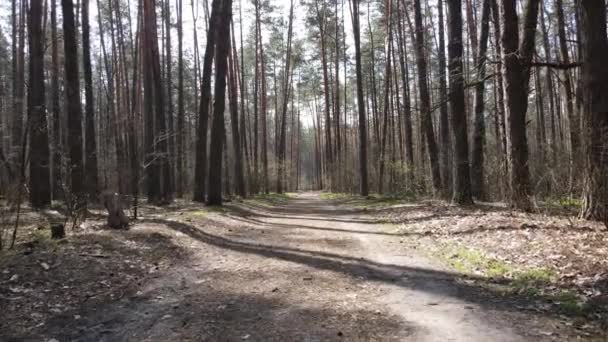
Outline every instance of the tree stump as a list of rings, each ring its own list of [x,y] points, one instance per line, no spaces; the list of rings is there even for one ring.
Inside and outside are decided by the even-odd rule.
[[[64,224],[58,223],[54,223],[56,224],[51,224],[51,238],[54,239],[61,239],[65,238],[65,228]]]
[[[108,213],[107,223],[110,228],[117,229],[128,229],[129,219],[124,213],[120,199],[119,195],[116,193],[108,191],[104,191],[101,195],[101,200]]]

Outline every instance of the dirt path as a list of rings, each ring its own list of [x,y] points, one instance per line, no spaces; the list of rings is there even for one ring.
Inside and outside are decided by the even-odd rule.
[[[150,271],[150,277],[135,291],[103,305],[85,306],[47,322],[34,337],[48,339],[86,341],[338,341],[513,341],[565,340],[567,332],[557,331],[557,320],[526,312],[519,312],[512,303],[487,295],[471,284],[415,252],[406,250],[400,243],[400,237],[392,234],[386,225],[377,223],[363,212],[338,205],[335,201],[321,200],[318,193],[302,193],[282,205],[274,206],[233,204],[229,210],[212,213],[203,212],[200,208],[188,208],[170,214],[160,213],[134,226],[131,231],[137,233],[159,232],[169,236],[188,256],[182,260],[173,260],[168,267]]]

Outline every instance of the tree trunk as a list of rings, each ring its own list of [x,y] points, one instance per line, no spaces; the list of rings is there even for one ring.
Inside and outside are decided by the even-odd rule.
[[[243,170],[243,159],[238,117],[238,104],[237,97],[238,99],[237,72],[237,68],[235,60],[237,60],[236,49],[232,49],[232,53],[228,55],[229,69],[229,95],[230,97],[229,106],[231,117],[232,143],[234,150],[234,172],[236,193],[242,197],[246,197],[245,184]]]
[[[159,204],[167,204],[170,200],[170,176],[168,159],[167,138],[164,110],[164,92],[162,88],[162,78],[161,74],[156,21],[155,5],[153,0],[144,0],[144,61],[147,68],[144,73],[144,96],[147,128],[146,133],[146,153],[148,196],[148,202]]]
[[[82,136],[82,111],[80,99],[80,84],[78,62],[78,50],[76,36],[76,30],[74,12],[74,8],[72,0],[62,0],[64,41],[66,92],[69,155],[70,161],[68,169],[71,181],[71,194],[79,206],[85,193],[84,180],[83,145]]]
[[[183,197],[184,191],[183,191],[185,176],[184,163],[185,115],[184,90],[184,76],[183,53],[183,28],[182,19],[183,15],[182,0],[176,0],[177,14],[178,55],[178,93],[177,104],[178,108],[177,115],[177,130],[175,134],[177,141],[176,170],[176,193],[179,198]]]
[[[220,9],[221,0],[213,0],[211,15],[207,36],[207,43],[204,54],[201,87],[201,95],[199,111],[198,126],[196,144],[195,177],[194,182],[194,193],[193,200],[199,202],[205,202],[207,174],[207,144],[208,124],[211,94],[211,77],[213,60],[215,53],[216,36],[215,32],[216,28],[216,14]]]
[[[420,95],[421,128],[425,137],[428,150],[428,154],[431,165],[431,169],[433,185],[433,190],[437,193],[441,192],[441,177],[438,156],[438,151],[434,131],[431,110],[431,103],[427,80],[427,63],[424,49],[425,49],[424,29],[423,27],[420,0],[414,0],[416,35],[416,54],[418,69],[418,83]]]
[[[230,25],[232,14],[232,0],[222,0],[217,17],[216,26],[216,38],[217,48],[215,52],[215,66],[216,74],[215,78],[214,95],[215,99],[214,103],[210,151],[209,190],[207,205],[222,205],[222,154],[225,132],[224,114],[225,104],[226,80],[228,56],[230,49]]]
[[[281,127],[278,133],[280,137],[278,153],[277,178],[277,193],[283,193],[283,180],[285,172],[286,132],[287,110],[290,97],[291,83],[291,50],[292,40],[293,18],[293,0],[291,0],[287,41],[287,50],[285,58],[284,80],[283,85],[283,98],[281,116]]]
[[[12,139],[12,152],[10,157],[14,164],[17,164],[19,157],[22,153],[21,148],[23,137],[24,105],[25,89],[25,34],[26,6],[27,1],[21,0],[19,14],[19,22],[16,34],[13,38],[14,41],[18,41],[15,66],[16,70],[14,77],[13,90],[13,106]],[[39,38],[44,40],[44,37]]]
[[[384,79],[383,120],[381,139],[379,167],[378,182],[378,191],[381,195],[383,192],[384,175],[386,152],[386,144],[389,112],[391,81],[391,54],[392,26],[391,22],[392,14],[392,1],[388,0],[386,4],[385,23],[386,34],[385,47],[385,60],[386,58]]]
[[[570,184],[569,188],[573,191],[575,180],[575,173],[577,168],[581,166],[580,149],[580,119],[574,110],[574,100],[572,90],[572,82],[570,69],[563,70],[564,80],[563,86],[565,91],[567,116],[570,124],[570,143],[571,147],[570,156]],[[557,25],[561,58],[562,64],[569,64],[570,62],[566,33],[566,26],[562,0],[555,0],[555,9],[557,16]],[[551,142],[556,145],[555,141]]]
[[[585,172],[585,178],[581,216],[587,219],[599,220],[608,226],[608,122],[608,99],[605,95],[605,91],[608,87],[608,67],[605,62],[608,57],[608,40],[606,34],[606,9],[604,1],[596,0],[579,0],[577,5],[581,6],[582,39],[582,51],[583,67],[582,71],[584,122]]]
[[[30,135],[30,171],[29,180],[30,202],[33,208],[40,208],[51,204],[51,195],[49,161],[50,163],[48,132],[46,116],[44,72],[44,38],[42,34],[42,0],[32,0],[30,4],[29,17],[29,50],[30,54],[29,65],[28,119],[28,128]],[[25,159],[20,162],[25,163]]]
[[[484,0],[482,7],[481,29],[478,47],[479,49],[476,58],[477,82],[475,86],[475,110],[473,140],[471,167],[472,193],[477,199],[482,200],[486,198],[484,182],[485,178],[484,167],[485,130],[485,102],[484,100],[485,86],[487,50],[489,34],[490,6],[490,0]]]
[[[516,0],[503,0],[502,5],[503,26],[502,33],[502,52],[503,74],[505,87],[506,109],[507,152],[509,168],[510,196],[510,203],[513,207],[521,210],[528,211],[532,209],[530,177],[528,161],[528,146],[526,132],[526,115],[528,104],[528,95],[530,72],[530,66],[535,46],[535,36],[538,17],[539,0],[528,0],[525,10],[523,38],[520,46],[518,17],[516,7]]]
[[[464,75],[463,74],[463,45],[462,4],[461,0],[452,0],[448,2],[448,26],[449,42],[448,46],[450,81],[450,108],[452,116],[452,128],[455,149],[454,168],[453,202],[460,204],[473,204],[472,196],[468,154],[468,140],[467,119],[465,111]]]
[[[172,196],[175,186],[174,162],[175,158],[175,134],[173,112],[173,98],[172,65],[171,30],[171,25],[170,0],[164,0],[164,17],[166,37],[165,42],[165,51],[166,77],[165,81],[166,85],[166,93],[167,103],[166,108],[167,136],[168,150],[169,154],[166,160],[168,164],[168,175],[165,176],[169,178],[169,188],[168,190],[169,196]]]
[[[58,50],[57,25],[57,19],[56,0],[51,0],[50,7],[51,5],[51,100],[52,144],[52,166],[51,177],[52,195],[53,199],[57,199],[61,197],[62,193],[62,187],[61,162],[62,160],[60,132],[61,124],[61,109],[59,99],[59,63]]]
[[[98,194],[98,172],[95,129],[95,122],[94,101],[91,64],[90,48],[89,13],[89,0],[83,0],[82,5],[82,33],[83,39],[82,43],[83,47],[83,66],[85,86],[85,127],[86,139],[85,144],[86,160],[85,164],[86,170],[85,174],[87,191],[90,201],[97,200]]]
[[[326,25],[325,10],[322,14],[319,5],[319,0],[315,0],[316,11],[319,24],[320,35],[321,55],[323,78],[325,102],[325,121],[326,141],[325,152],[327,174],[329,179],[329,188],[333,190],[334,182],[333,176],[335,172],[332,170],[333,164],[332,137],[331,130],[330,105],[330,100],[331,94],[329,88],[329,81],[327,60],[326,51]]]
[[[368,188],[367,143],[367,132],[365,106],[363,90],[363,80],[362,71],[359,16],[359,0],[351,0],[351,10],[354,39],[355,49],[356,71],[357,95],[358,119],[359,145],[359,165],[360,187],[360,192],[361,196],[368,196],[369,192]]]
[[[440,159],[442,182],[443,189],[447,197],[451,192],[453,172],[452,157],[452,149],[450,135],[450,127],[448,111],[448,97],[447,93],[445,43],[444,30],[443,0],[438,0],[438,17],[439,43],[438,50],[439,75],[440,79],[439,86],[440,130],[440,140],[441,148]]]

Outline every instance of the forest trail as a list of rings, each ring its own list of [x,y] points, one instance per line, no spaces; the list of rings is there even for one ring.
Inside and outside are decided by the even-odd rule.
[[[78,320],[59,318],[46,323],[38,336],[59,341],[383,341],[499,341],[554,340],[545,330],[551,323],[550,319],[536,314],[519,312],[499,298],[492,298],[433,261],[403,247],[399,235],[391,233],[388,225],[378,222],[363,210],[340,205],[338,201],[320,199],[320,193],[298,193],[284,203],[272,206],[259,203],[229,204],[227,209],[212,211],[190,208],[169,214],[159,213],[137,223],[129,231],[135,234],[167,234],[187,255],[187,260],[176,260],[156,271],[137,289],[103,305],[85,306],[72,313]]]

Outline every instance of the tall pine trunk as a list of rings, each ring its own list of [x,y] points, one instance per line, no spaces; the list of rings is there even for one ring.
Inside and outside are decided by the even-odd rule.
[[[427,73],[428,71],[425,51],[425,40],[424,36],[425,31],[423,26],[420,2],[420,0],[414,0],[415,21],[416,33],[416,56],[418,68],[418,84],[420,96],[421,130],[425,137],[427,146],[429,159],[431,164],[431,171],[433,186],[433,190],[437,193],[441,192],[442,186],[439,162],[438,157],[438,150],[435,137],[431,112],[431,103],[429,90],[427,80]]]
[[[585,165],[585,177],[583,198],[582,217],[601,221],[608,226],[608,99],[604,93],[608,86],[608,66],[605,61],[608,57],[608,40],[606,34],[606,11],[605,2],[600,0],[579,0],[578,3],[581,7],[582,39],[582,50],[583,68],[582,72],[583,94]]]
[[[490,6],[490,0],[484,0],[482,7],[481,30],[479,38],[478,53],[476,60],[477,82],[475,86],[475,110],[471,167],[472,193],[476,198],[481,200],[485,199],[485,192],[484,181],[485,177],[484,168],[485,128],[485,102],[484,100],[485,86],[487,50],[489,34]]]
[[[449,194],[452,186],[451,181],[453,176],[452,155],[452,151],[448,110],[447,80],[446,73],[445,39],[444,18],[444,9],[443,0],[438,0],[438,29],[439,33],[438,38],[439,42],[438,47],[439,81],[439,85],[440,133],[440,163],[444,194]]]
[[[519,22],[516,7],[516,0],[504,0],[501,7],[503,20],[502,37],[502,55],[504,86],[506,103],[506,119],[507,153],[509,168],[510,198],[510,204],[515,208],[529,212],[532,208],[528,146],[526,131],[526,116],[528,104],[528,95],[530,72],[530,65],[535,48],[535,38],[539,7],[539,0],[528,0],[525,8],[523,32],[523,37],[520,45]]]
[[[462,8],[461,0],[450,0],[448,3],[448,27],[449,41],[448,50],[450,79],[450,108],[452,116],[452,130],[454,138],[455,155],[454,156],[454,173],[453,202],[460,204],[473,204],[471,189],[469,162],[467,119],[464,100],[465,100],[463,66],[463,39]]]
[[[215,68],[216,72],[214,90],[215,102],[214,100],[212,127],[210,150],[209,191],[207,205],[222,205],[222,153],[225,140],[225,122],[224,117],[226,85],[226,80],[228,61],[228,55],[230,51],[230,23],[232,15],[232,0],[222,0],[217,17],[216,26],[216,39],[217,47],[215,50]]]
[[[220,8],[221,0],[213,0],[210,21],[207,36],[207,43],[204,54],[201,87],[201,94],[196,142],[195,176],[194,181],[194,193],[193,200],[199,202],[205,202],[206,193],[207,171],[207,143],[208,125],[211,94],[211,79],[213,60],[215,53],[216,36],[215,32],[216,28],[217,13]]]
[[[367,147],[367,131],[364,94],[363,93],[363,80],[362,71],[360,34],[359,13],[359,0],[351,0],[351,10],[355,49],[356,74],[357,94],[358,120],[359,152],[359,169],[360,185],[359,189],[362,196],[367,196],[369,193],[368,184]]]
[[[95,123],[94,101],[90,49],[89,7],[89,0],[82,0],[82,30],[83,62],[85,89],[85,151],[86,157],[85,166],[86,170],[85,174],[87,191],[89,196],[89,200],[96,201],[99,192],[98,185],[98,166],[96,146]]]
[[[78,49],[76,35],[74,8],[72,0],[62,0],[65,67],[66,93],[68,132],[69,158],[68,174],[70,175],[70,190],[72,195],[76,201],[82,201],[85,193],[83,153],[82,112],[80,97],[80,83],[78,63]]]
[[[42,0],[31,0],[29,14],[29,50],[30,54],[29,65],[28,119],[28,128],[30,136],[30,160],[29,177],[30,202],[33,208],[40,208],[51,204],[51,195],[49,161],[50,163],[48,132],[46,116],[44,75],[44,38],[42,32]],[[25,164],[25,159],[20,161]]]

